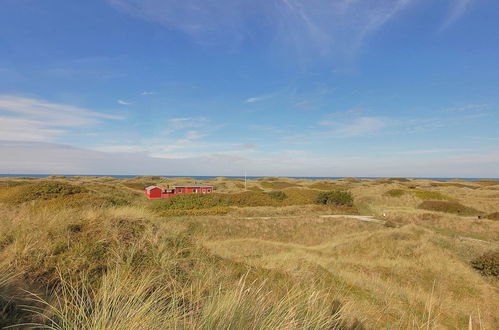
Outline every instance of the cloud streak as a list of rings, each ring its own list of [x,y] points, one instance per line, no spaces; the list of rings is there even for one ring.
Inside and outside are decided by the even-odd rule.
[[[96,124],[103,120],[121,120],[123,117],[93,111],[86,109],[64,104],[54,103],[39,99],[6,95],[0,95],[0,140],[19,141],[51,141],[60,136],[66,133],[68,129],[81,128]]]
[[[326,56],[343,52],[350,53],[362,44],[365,38],[402,13],[415,0],[373,0],[367,1],[347,0],[257,0],[253,1],[239,0],[188,0],[180,2],[173,0],[108,0],[113,7],[134,16],[158,23],[172,29],[180,31],[199,43],[212,45],[228,41],[232,45],[247,40],[263,39],[272,44],[277,44],[288,50],[292,49],[301,54],[311,52],[316,56]],[[260,34],[250,27],[256,20],[262,25]]]
[[[448,28],[456,21],[464,15],[471,5],[473,1],[474,0],[452,0],[451,8],[447,16],[443,22],[440,28],[440,32]]]

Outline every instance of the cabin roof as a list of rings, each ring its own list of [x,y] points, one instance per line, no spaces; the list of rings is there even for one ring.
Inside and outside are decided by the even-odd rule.
[[[153,186],[149,186],[144,189],[148,191],[156,188],[162,189],[157,186],[151,185]]]

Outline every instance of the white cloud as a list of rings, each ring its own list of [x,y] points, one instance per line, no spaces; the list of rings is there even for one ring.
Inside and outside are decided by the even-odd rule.
[[[79,128],[97,124],[100,121],[106,119],[118,120],[123,118],[119,116],[95,112],[90,110],[69,105],[53,103],[44,100],[6,95],[0,95],[0,140],[19,141],[51,141],[64,134],[71,128]]]
[[[149,95],[154,95],[159,93],[155,92],[149,91],[145,91],[140,94],[144,96]]]
[[[118,101],[117,99],[117,103],[123,105],[130,105],[133,103],[129,102],[119,99]]]
[[[390,153],[384,157],[354,156],[356,157],[314,156],[303,150],[283,150],[277,155],[271,152],[252,155],[246,150],[238,152],[185,153],[159,153],[154,157],[142,151],[114,153],[75,148],[64,145],[45,143],[24,143],[0,142],[0,153],[2,157],[0,164],[0,173],[49,173],[72,174],[129,174],[182,175],[241,175],[244,169],[248,169],[248,175],[327,176],[384,176],[457,177],[499,177],[499,152],[487,152],[483,150],[461,157],[424,159],[396,156]]]

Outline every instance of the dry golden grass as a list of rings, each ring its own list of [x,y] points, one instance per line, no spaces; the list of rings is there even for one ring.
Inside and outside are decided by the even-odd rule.
[[[361,180],[353,179],[316,181],[275,178],[248,181],[248,190],[259,189],[261,182],[279,184],[303,186],[282,189],[288,196],[280,206],[235,207],[226,215],[196,215],[192,213],[166,217],[152,210],[139,188],[142,183],[169,184],[192,184],[196,180],[185,178],[144,177],[122,180],[111,178],[82,177],[64,178],[50,178],[82,187],[85,193],[16,205],[0,202],[0,311],[8,311],[3,325],[30,322],[56,329],[145,329],[169,328],[210,329],[216,328],[285,329],[435,328],[466,328],[471,323],[473,328],[492,329],[499,323],[498,279],[483,276],[469,264],[479,256],[499,249],[499,222],[417,209],[422,201],[414,191],[428,191],[425,196],[444,196],[487,214],[499,212],[499,195],[493,182],[452,182],[448,184],[427,180]],[[396,227],[344,218],[320,218],[322,214],[345,213],[349,210],[309,204],[317,190],[325,186],[350,191],[359,212],[390,221]],[[218,178],[201,183],[215,185],[221,193],[240,193],[245,190],[241,180]],[[8,196],[27,183],[17,179],[1,179],[0,198]],[[22,289],[38,294],[36,301],[27,302]],[[30,305],[28,314],[17,307],[20,303]],[[392,190],[404,190],[403,194],[389,195]],[[33,185],[44,180],[24,180]],[[15,303],[5,310],[6,300]]]

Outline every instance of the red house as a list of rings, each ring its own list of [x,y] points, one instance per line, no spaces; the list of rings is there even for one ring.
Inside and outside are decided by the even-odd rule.
[[[161,188],[157,186],[150,186],[145,189],[145,194],[148,199],[154,199],[169,198],[177,195],[184,194],[205,194],[213,192],[213,186],[193,185],[188,186],[176,186],[170,190]]]

